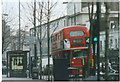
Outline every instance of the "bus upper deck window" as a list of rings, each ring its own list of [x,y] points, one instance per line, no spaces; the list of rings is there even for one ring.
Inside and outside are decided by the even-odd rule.
[[[72,36],[84,36],[84,32],[82,31],[71,31],[69,35]]]

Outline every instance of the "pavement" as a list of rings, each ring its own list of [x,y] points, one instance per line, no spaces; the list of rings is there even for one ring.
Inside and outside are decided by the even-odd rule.
[[[7,77],[7,75],[2,75],[2,80],[32,80],[32,78],[21,78],[11,77]]]
[[[84,81],[97,81],[97,76],[89,76],[88,78],[84,79]],[[104,78],[102,77],[100,77],[100,81],[104,81]]]
[[[43,82],[47,82],[45,80],[41,80],[29,78],[19,78],[11,77],[7,77],[7,75],[2,75],[2,82],[41,82],[39,81]]]

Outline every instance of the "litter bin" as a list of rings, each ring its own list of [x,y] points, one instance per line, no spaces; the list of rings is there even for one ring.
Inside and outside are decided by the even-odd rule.
[[[33,67],[32,72],[32,79],[38,79],[38,68],[37,67]]]
[[[54,81],[68,81],[69,79],[69,75],[67,67],[68,69],[68,61],[65,59],[54,59],[54,68],[53,73],[54,77]]]

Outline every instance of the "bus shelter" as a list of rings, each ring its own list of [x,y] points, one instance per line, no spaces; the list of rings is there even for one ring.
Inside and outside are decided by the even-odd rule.
[[[27,59],[31,58],[28,56],[31,56],[27,54],[29,54],[29,51],[15,50],[17,51],[8,51],[7,54],[7,77],[27,77],[26,71],[27,69],[28,63],[27,62],[28,60]],[[27,58],[28,57],[30,58]]]

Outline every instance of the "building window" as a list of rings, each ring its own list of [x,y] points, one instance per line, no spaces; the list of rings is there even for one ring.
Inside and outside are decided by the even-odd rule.
[[[102,41],[100,41],[100,51],[102,51]]]
[[[64,22],[64,27],[66,23],[65,24],[65,19]]]
[[[104,51],[105,49],[106,39],[105,41],[104,39]]]
[[[52,36],[52,41],[55,42],[56,40],[56,36],[54,36],[56,35]]]
[[[57,36],[57,40],[60,40],[60,33],[58,33]]]
[[[84,12],[88,12],[88,3],[86,2],[82,2],[81,5],[81,11]]]
[[[112,6],[110,6],[110,10],[113,11],[118,11],[119,9],[119,2],[106,2],[110,5],[114,5]]]
[[[116,28],[116,26],[114,22],[115,21],[110,21],[110,29],[112,29]]]
[[[117,44],[117,39],[115,39],[115,47],[117,50],[118,46],[117,48],[118,42]]]
[[[63,40],[63,32],[60,32],[60,39]]]
[[[90,9],[92,8],[92,2],[86,2],[81,2],[81,12],[88,12],[88,3],[89,3]],[[96,5],[96,3],[94,3],[94,8]],[[94,10],[95,11],[96,11],[95,7]]]
[[[112,38],[110,41],[110,48],[112,48],[113,42]]]
[[[71,25],[74,25],[74,18],[71,18]]]

